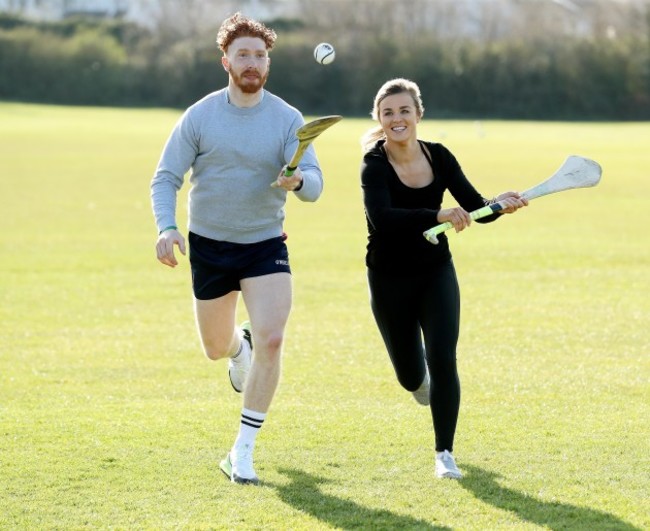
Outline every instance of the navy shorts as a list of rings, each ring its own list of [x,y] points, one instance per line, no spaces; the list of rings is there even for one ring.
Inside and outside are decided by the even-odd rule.
[[[243,244],[214,240],[189,232],[189,257],[191,266],[193,290],[196,298],[200,300],[211,300],[225,295],[233,291],[240,291],[240,279],[261,276],[276,273],[291,273],[285,235],[267,240],[250,244]]]

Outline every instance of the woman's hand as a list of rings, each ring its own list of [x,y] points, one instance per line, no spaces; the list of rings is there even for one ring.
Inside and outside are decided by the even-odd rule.
[[[516,212],[520,208],[527,206],[529,202],[526,198],[522,197],[519,193],[511,191],[505,192],[499,195],[495,198],[495,201],[501,204],[504,207],[498,212],[501,213],[508,214]]]
[[[450,222],[453,226],[456,232],[460,232],[469,226],[472,220],[468,212],[459,207],[446,209],[440,209],[437,215],[437,220],[439,223]]]

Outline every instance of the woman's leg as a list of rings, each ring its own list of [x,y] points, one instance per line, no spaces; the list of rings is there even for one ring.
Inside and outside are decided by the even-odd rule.
[[[456,350],[459,333],[460,307],[460,296],[458,283],[453,263],[451,261],[427,275],[428,281],[422,283],[421,295],[418,313],[423,332],[426,351],[426,358],[429,368],[431,380],[431,409],[436,440],[436,451],[441,452],[445,450],[452,452],[460,404],[460,383],[457,369]]]
[[[368,277],[371,307],[376,323],[381,334],[399,382],[402,387],[411,392],[419,388],[425,378],[426,370],[420,325],[417,314],[417,294],[420,287],[410,278],[396,278],[368,270]]]

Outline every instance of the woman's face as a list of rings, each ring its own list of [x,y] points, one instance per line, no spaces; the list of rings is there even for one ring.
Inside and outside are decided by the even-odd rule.
[[[378,115],[380,124],[388,141],[403,142],[413,137],[417,137],[417,123],[421,120],[411,95],[407,92],[386,96],[380,103]]]

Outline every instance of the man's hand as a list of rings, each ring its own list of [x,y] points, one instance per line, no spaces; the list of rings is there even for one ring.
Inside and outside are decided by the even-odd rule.
[[[301,187],[303,179],[300,169],[296,168],[295,172],[290,176],[286,176],[284,173],[286,168],[287,167],[283,168],[278,177],[271,185],[272,187],[277,188],[281,188],[288,192],[293,191]]]
[[[177,266],[178,262],[174,253],[174,245],[178,246],[181,253],[184,255],[186,254],[186,247],[185,240],[178,230],[174,229],[168,229],[161,233],[158,238],[156,245],[157,258],[162,263],[173,268]]]

